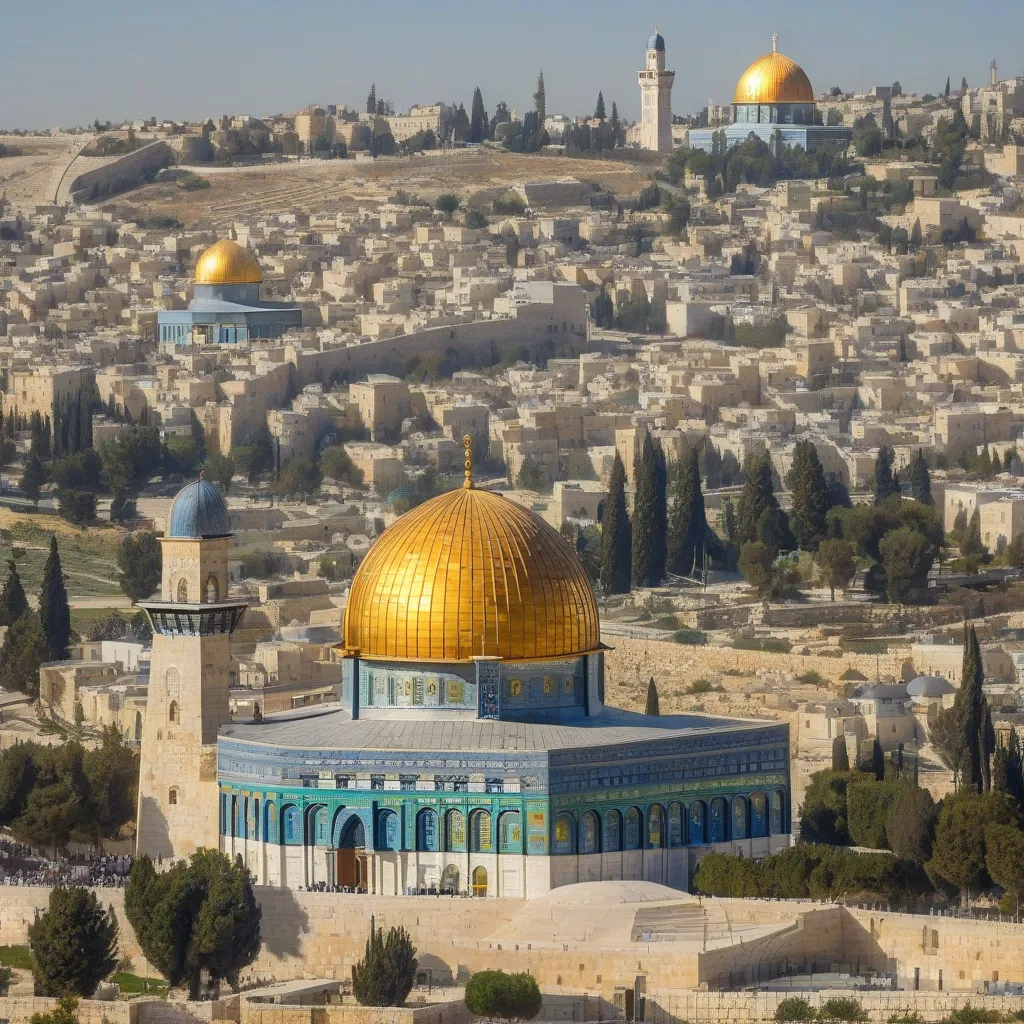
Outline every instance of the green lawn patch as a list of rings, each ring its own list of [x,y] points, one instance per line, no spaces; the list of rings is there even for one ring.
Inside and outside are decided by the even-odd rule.
[[[0,964],[12,968],[18,969],[31,970],[32,963],[29,945],[9,945],[0,947]]]

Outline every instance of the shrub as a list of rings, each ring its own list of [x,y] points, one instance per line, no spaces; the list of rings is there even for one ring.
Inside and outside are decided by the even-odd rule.
[[[707,635],[703,632],[686,628],[677,630],[673,635],[673,638],[676,643],[695,645],[704,645],[707,640]]]
[[[869,1020],[858,999],[850,997],[834,997],[825,1001],[822,1005],[819,1012],[819,1020],[826,1021],[859,1022]]]
[[[774,1019],[778,1022],[814,1021],[815,1017],[815,1010],[807,1000],[799,997],[787,997],[781,1001],[777,1007]]]
[[[827,681],[817,671],[811,670],[798,676],[798,681],[804,684],[819,687],[827,686]]]
[[[184,191],[197,191],[207,189],[211,187],[210,181],[200,176],[193,173],[186,173],[178,179],[178,187]]]
[[[361,1006],[403,1006],[415,979],[417,962],[415,957],[416,951],[405,929],[399,926],[390,928],[386,936],[375,928],[371,918],[371,931],[367,940],[364,958],[352,968],[353,992]]]
[[[509,1021],[521,1021],[533,1019],[541,1009],[542,1000],[536,980],[528,973],[507,974],[500,970],[486,970],[475,973],[466,985],[464,1000],[469,1011],[478,1017],[497,1018]]]
[[[724,688],[720,684],[716,684],[706,678],[699,678],[689,685],[686,692],[690,694],[702,694],[712,692],[722,692]]]

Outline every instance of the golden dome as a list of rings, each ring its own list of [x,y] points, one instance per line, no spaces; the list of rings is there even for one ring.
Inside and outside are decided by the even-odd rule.
[[[222,239],[206,249],[197,262],[195,272],[195,283],[206,285],[225,285],[258,284],[262,282],[262,273],[257,260],[249,250],[232,240]]]
[[[733,104],[784,103],[814,103],[814,96],[812,86],[806,74],[797,63],[777,51],[776,42],[773,36],[773,50],[750,65],[738,82],[733,99]]]
[[[538,515],[498,494],[473,488],[467,472],[467,486],[433,498],[399,518],[372,547],[353,579],[344,620],[344,647],[370,659],[465,661],[480,655],[512,660],[568,657],[599,649],[600,635],[597,604],[585,570],[571,545]]]

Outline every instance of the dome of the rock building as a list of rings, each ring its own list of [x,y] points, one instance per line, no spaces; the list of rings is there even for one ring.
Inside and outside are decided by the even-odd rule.
[[[774,50],[759,58],[748,67],[738,82],[733,99],[733,104],[811,103],[815,102],[813,90],[807,75],[799,65],[788,57]]]
[[[351,586],[344,622],[344,647],[370,659],[465,661],[480,655],[512,660],[568,658],[599,649],[600,643],[598,611],[592,587],[577,553],[563,537],[535,513],[497,494],[468,487],[437,496],[404,515],[381,536],[362,563]]]
[[[258,284],[262,282],[262,274],[258,261],[250,251],[235,241],[224,239],[213,244],[201,256],[197,262],[195,272],[195,283],[203,285],[231,285]]]
[[[226,536],[231,532],[227,507],[217,487],[201,478],[182,489],[173,501],[169,517],[167,535],[172,538],[193,538],[197,539]]]

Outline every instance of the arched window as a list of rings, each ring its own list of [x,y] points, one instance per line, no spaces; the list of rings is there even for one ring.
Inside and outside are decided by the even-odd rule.
[[[329,846],[330,840],[328,825],[328,813],[326,807],[320,806],[313,810],[309,816],[310,826],[310,845],[325,847]]]
[[[447,813],[446,822],[446,851],[455,852],[466,851],[466,838],[465,817],[461,811],[451,810]]]
[[[170,703],[168,711],[168,720],[169,724],[179,724],[179,707],[177,701],[173,700]]]
[[[250,802],[250,807],[247,816],[247,837],[252,840],[260,840],[260,825],[261,821],[260,810],[260,800],[254,797]]]
[[[232,835],[236,838],[244,838],[245,833],[244,810],[244,801],[235,795],[232,799],[233,803],[233,828]]]
[[[767,800],[764,793],[753,793],[750,798],[750,838],[759,838],[767,836],[768,830]]]
[[[522,853],[522,833],[520,811],[509,811],[501,814],[499,818],[499,853]]]
[[[178,801],[178,791],[176,787],[171,787],[168,794],[168,805],[176,805]]]
[[[589,810],[581,816],[580,829],[579,852],[583,854],[592,854],[600,852],[600,820],[597,813],[593,810]]]
[[[220,833],[223,837],[229,835],[230,822],[229,801],[227,794],[222,793],[220,797]]]
[[[265,814],[265,820],[264,833],[266,842],[276,844],[278,840],[279,833],[277,811],[276,805],[272,800],[266,803]]]
[[[781,834],[783,830],[785,799],[784,792],[776,790],[771,794],[770,833],[773,835]]]
[[[417,850],[421,852],[437,852],[439,847],[438,842],[438,818],[436,812],[430,809],[423,809],[417,816]]]
[[[664,829],[664,812],[660,805],[654,804],[648,808],[648,820],[647,837],[648,847],[652,849],[661,849],[665,844]]]
[[[488,880],[486,868],[479,866],[473,870],[472,877],[472,892],[474,897],[483,897],[487,896],[488,886]]]
[[[703,801],[695,800],[689,807],[688,820],[689,844],[694,845],[700,845],[706,843],[706,810]]]
[[[400,822],[396,812],[389,810],[385,810],[379,813],[377,827],[377,850],[397,851],[400,847]]]
[[[164,677],[165,683],[165,691],[168,698],[172,700],[177,699],[180,693],[180,676],[178,671],[173,665],[167,669]]]
[[[490,812],[483,810],[474,810],[470,816],[470,852],[490,852],[492,847],[492,824]]]
[[[216,603],[219,599],[219,586],[218,581],[215,575],[211,574],[208,578],[206,584],[206,603]]]
[[[738,796],[733,799],[732,806],[732,839],[744,839],[748,837],[748,820],[747,799],[742,796]]]
[[[625,815],[624,842],[624,850],[635,850],[641,848],[642,834],[642,817],[638,808],[630,807]]]
[[[677,802],[669,803],[668,812],[667,841],[668,848],[676,848],[682,846],[684,842],[683,818],[682,805]]]
[[[604,852],[618,852],[622,847],[622,817],[620,812],[614,808],[605,812],[604,823]]]
[[[575,854],[575,821],[570,813],[562,813],[557,816],[554,823],[554,836],[553,853],[558,854]]]
[[[726,842],[727,837],[727,811],[725,798],[717,797],[711,800],[710,809],[709,838],[710,843]]]
[[[302,845],[302,825],[299,809],[294,805],[288,805],[283,808],[282,815],[282,830],[285,845]]]
[[[188,603],[188,585],[186,580],[183,578],[178,581],[176,596],[177,603]]]

